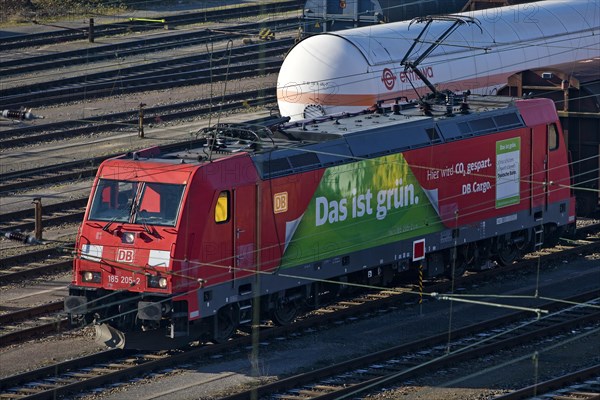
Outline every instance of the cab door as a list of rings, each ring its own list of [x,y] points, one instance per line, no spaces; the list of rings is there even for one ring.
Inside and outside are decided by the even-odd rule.
[[[257,234],[258,230],[257,223],[257,186],[252,183],[251,185],[241,186],[233,190],[233,262],[232,279],[234,280],[254,274],[257,269],[257,260],[259,256],[257,242]]]
[[[531,188],[531,208],[544,208],[547,203],[547,195],[548,161],[548,133],[545,125],[532,128],[531,163],[530,188]]]

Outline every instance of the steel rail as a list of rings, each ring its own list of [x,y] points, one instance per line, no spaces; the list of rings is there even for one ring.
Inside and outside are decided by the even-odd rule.
[[[70,88],[66,86],[37,93],[24,93],[6,98],[7,102],[5,106],[10,108],[46,106],[54,104],[112,96],[151,90],[172,89],[178,87],[205,84],[219,81],[239,79],[256,76],[258,72],[251,70],[251,65],[244,64],[234,66],[214,68],[211,75],[208,69],[178,73],[169,73],[165,71],[157,75],[120,81],[118,79],[113,81],[91,84],[87,87],[82,83]],[[280,59],[261,63],[261,74],[272,74],[278,72],[281,64]]]
[[[239,79],[260,74],[276,73],[279,69],[282,61],[279,56],[283,55],[288,49],[292,41],[285,39],[277,41],[270,42],[269,47],[276,47],[265,52],[258,45],[254,48],[243,48],[238,51],[246,53],[236,57],[232,65],[222,64],[218,66],[211,65],[209,60],[196,64],[185,61],[185,69],[180,65],[165,69],[157,68],[150,72],[146,72],[123,77],[117,74],[110,78],[87,81],[86,77],[70,78],[45,84],[34,85],[35,90],[29,91],[18,87],[18,92],[0,97],[0,107],[10,108],[43,106],[85,99],[142,91],[165,89],[181,86],[204,84],[217,81]],[[197,59],[197,55],[189,58]],[[257,68],[252,68],[254,63]]]
[[[46,391],[32,394],[22,398],[31,399],[48,399],[98,387],[113,382],[119,381],[127,378],[192,360],[207,359],[210,355],[227,353],[234,349],[249,345],[252,341],[252,336],[245,336],[217,345],[205,346],[176,354],[171,354],[167,357],[157,357],[149,356],[150,361],[146,361],[128,368],[120,368],[110,371],[104,366],[92,367],[99,362],[89,357],[84,363],[80,360],[71,361],[80,368],[85,368],[85,372],[73,372],[67,376],[59,377],[58,381],[62,380],[65,385],[48,388],[46,383]],[[40,381],[46,377],[59,375],[74,369],[70,362],[64,362],[54,366],[46,367],[39,371],[32,371],[6,378],[0,380],[0,386],[6,389],[24,385],[28,382]],[[321,325],[326,321],[338,320],[344,317],[333,313],[309,318],[286,327],[276,327],[260,331],[260,341],[292,333],[296,334],[303,329]],[[509,315],[491,320],[485,322],[485,330],[490,326],[497,326],[518,320],[529,314],[525,312],[518,312]],[[434,343],[447,341],[447,332],[426,339],[408,344],[413,349],[431,346]],[[484,322],[454,331],[452,336],[456,338],[462,334],[471,334],[475,329],[480,331],[483,327]],[[580,301],[597,295],[596,290],[570,299],[572,301]],[[366,307],[362,305],[352,308],[356,314],[363,314]],[[378,300],[367,304],[371,309]],[[119,354],[131,354],[133,353],[113,353],[115,359]],[[67,377],[80,378],[81,380],[71,379],[67,381]],[[245,400],[250,397],[243,397],[236,397]],[[141,357],[149,355],[142,353]],[[379,353],[388,353],[388,350]]]
[[[30,265],[14,267],[0,270],[0,286],[11,282],[20,281],[24,279],[57,272],[65,272],[71,270],[73,265],[73,259],[65,260],[51,262],[44,265],[31,266]]]
[[[122,128],[128,126],[137,128],[139,120],[139,110],[94,116],[84,120],[57,122],[0,132],[0,137],[5,136],[0,143],[0,148],[7,148],[37,142],[66,138]],[[262,106],[273,103],[277,100],[274,86],[256,90],[250,90],[238,93],[230,94],[216,98],[206,98],[169,104],[164,106],[148,107],[143,110],[147,120],[158,118],[165,122],[192,117],[197,117],[220,111],[228,111],[244,108],[248,106]],[[37,173],[40,169],[21,171],[13,171],[0,174],[0,192],[19,189],[22,185],[14,185],[1,182],[20,177],[25,177]]]
[[[38,337],[55,333],[61,333],[66,331],[68,327],[68,320],[63,317],[53,322],[46,323],[31,327],[20,329],[4,334],[0,334],[0,347],[4,347],[10,345],[23,342]]]
[[[105,70],[105,71],[27,85],[4,89],[0,91],[2,98],[10,99],[24,93],[41,93],[63,87],[81,85],[92,86],[101,83],[110,83],[117,80],[122,84],[137,78],[151,78],[160,73],[168,73],[199,72],[207,68],[251,61],[260,57],[262,59],[280,55],[282,51],[288,50],[293,41],[289,39],[279,39],[259,44],[248,45],[231,49],[217,50],[211,53],[197,54],[190,56],[176,57],[161,61],[147,62],[129,67]]]
[[[69,209],[85,207],[87,204],[88,198],[79,198],[51,204],[45,205],[43,207],[44,212],[48,214],[53,214],[62,212]],[[7,225],[11,222],[25,219],[26,220],[34,217],[34,210],[20,210],[1,214],[0,215],[0,226]]]
[[[129,126],[137,125],[139,121],[139,110],[121,112],[94,116],[79,120],[73,120],[42,124],[37,124],[0,132],[0,148],[6,148],[23,144],[57,139],[63,137],[70,137]],[[247,104],[260,105],[276,102],[275,87],[266,87],[258,90],[250,90],[238,93],[229,94],[218,98],[204,98],[160,106],[147,107],[143,110],[147,118],[153,118],[159,116],[161,120],[168,121],[202,115],[222,109],[230,110],[237,105],[239,109]],[[0,174],[0,182],[22,175],[20,171],[13,171]],[[2,185],[0,185],[0,192],[4,190]],[[208,106],[208,109],[198,108]]]
[[[274,92],[276,88],[266,88],[264,89],[229,95],[221,97],[222,102],[214,103],[215,99],[207,98],[145,109],[145,115],[150,119],[160,115],[161,120],[166,122],[171,120],[202,116],[219,111],[229,111],[244,108],[249,104],[253,106],[262,106],[273,103],[276,99]],[[114,154],[49,166],[9,172],[0,174],[0,193],[19,190],[49,183],[54,183],[74,178],[73,174],[84,177],[95,171],[98,165],[106,159],[120,155],[123,153],[114,153]],[[105,115],[97,117],[98,124],[64,130],[60,130],[64,125],[59,123],[36,126],[41,130],[51,131],[46,133],[36,134],[34,130],[28,130],[28,136],[3,140],[3,144],[9,144],[13,141],[33,142],[56,139],[62,137],[69,137],[107,131],[136,123],[138,121],[137,112],[126,112],[122,113]],[[54,173],[60,173],[59,177],[40,176],[41,172]],[[181,142],[169,146],[187,145],[194,144],[189,141]],[[101,122],[101,117],[115,122]],[[0,222],[4,219],[0,214]],[[73,169],[80,170],[73,173]],[[64,173],[65,179],[61,178]],[[122,121],[117,119],[123,117]]]
[[[297,0],[248,5],[240,5],[233,7],[210,8],[197,12],[153,17],[151,21],[136,19],[115,23],[99,24],[94,26],[94,38],[120,35],[132,30],[141,31],[169,28],[176,26],[186,25],[209,22],[216,22],[265,14],[284,13],[301,9],[303,3]],[[89,38],[89,24],[81,27],[64,27],[63,29],[46,32],[10,36],[0,39],[0,51],[5,51],[19,49],[26,47],[60,43],[85,39]],[[156,24],[162,19],[165,23]]]
[[[46,258],[50,256],[53,257],[60,254],[63,254],[63,250],[66,246],[60,246],[58,247],[52,247],[33,251],[22,254],[10,256],[8,257],[0,258],[0,268],[4,269],[5,268],[10,265],[26,263],[29,260],[38,260]],[[73,242],[66,247],[73,248],[74,244]]]
[[[38,306],[33,307],[29,307],[24,309],[3,314],[0,315],[0,325],[4,326],[4,325],[35,317],[62,310],[64,305],[62,300],[60,300]]]
[[[564,399],[587,399],[591,400],[600,398],[600,393],[596,385],[595,393],[591,393],[593,385],[589,385],[588,389],[585,388],[585,383],[578,384],[576,388],[569,389],[569,385],[574,383],[583,381],[590,378],[600,379],[600,363],[591,367],[583,369],[552,379],[530,386],[516,390],[510,393],[494,397],[494,400],[516,400],[529,399],[533,397],[551,399],[549,395],[551,391],[555,391],[562,388],[560,395]],[[582,391],[588,392],[589,396],[585,396]]]
[[[456,343],[453,352],[434,358],[424,356],[412,357],[410,366],[390,368],[391,372],[386,372],[386,367],[380,368],[387,361],[399,358],[406,354],[412,354],[428,351],[425,349],[447,344],[449,333],[444,333],[349,360],[320,369],[290,377],[229,396],[221,397],[220,400],[244,400],[252,397],[257,398],[274,395],[279,392],[282,398],[297,398],[289,394],[280,393],[292,390],[298,393],[298,399],[333,400],[348,396],[358,396],[369,392],[386,382],[389,377],[393,377],[395,382],[432,372],[439,368],[458,362],[477,358],[500,350],[536,340],[546,335],[554,334],[590,322],[594,323],[600,315],[600,311],[594,310],[582,316],[579,312],[567,320],[553,321],[551,325],[535,322],[506,338],[475,346],[469,345],[462,349]],[[453,342],[458,342],[462,339],[515,322],[527,317],[527,312],[523,311],[479,323],[452,331]],[[338,383],[325,385],[318,383],[314,389],[309,385],[327,379],[332,380],[343,373],[350,376],[340,378]],[[581,297],[576,296],[570,300],[579,302],[597,298],[597,291],[592,291]],[[560,309],[566,306],[550,302],[540,306],[546,309]],[[357,369],[362,371],[358,374],[350,374]],[[367,371],[373,369],[372,375]],[[375,378],[368,378],[374,374]]]
[[[108,44],[97,47],[53,53],[20,59],[7,60],[2,63],[5,77],[68,66],[87,64],[107,60],[112,61],[141,54],[147,54],[177,48],[199,45],[205,43],[223,42],[242,36],[253,36],[252,32],[247,34],[239,33],[246,31],[253,32],[265,25],[253,23],[221,29],[217,33],[208,29],[198,31],[175,34],[167,34],[156,37],[132,40],[115,44]],[[277,31],[293,29],[296,25],[292,24],[294,20],[287,19],[276,22],[270,22],[268,26]],[[21,86],[0,91],[0,95],[6,92],[18,91]],[[168,64],[170,60],[162,62]],[[161,65],[158,61],[155,65]],[[231,33],[226,32],[231,29]]]

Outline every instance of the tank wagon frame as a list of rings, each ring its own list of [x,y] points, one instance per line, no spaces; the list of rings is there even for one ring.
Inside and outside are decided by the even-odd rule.
[[[99,168],[77,240],[73,279],[64,305],[73,323],[95,323],[100,341],[112,347],[176,347],[193,340],[224,341],[241,325],[249,324],[257,307],[261,316],[282,325],[291,322],[300,311],[353,284],[388,285],[404,272],[422,266],[426,276],[459,275],[466,269],[477,269],[493,260],[500,264],[510,263],[524,253],[554,243],[563,230],[575,227],[575,202],[571,192],[568,159],[560,123],[552,101],[544,99],[508,101],[503,98],[488,98],[427,111],[427,117],[415,102],[395,107],[289,123],[273,120],[243,124],[221,124],[201,132],[195,147],[162,155],[156,147],[105,161]]]
[[[460,12],[467,4],[468,0],[427,0],[421,1],[405,0],[308,0],[304,3],[303,15],[304,33],[313,34],[385,23],[409,20],[415,17],[430,15],[446,14]]]

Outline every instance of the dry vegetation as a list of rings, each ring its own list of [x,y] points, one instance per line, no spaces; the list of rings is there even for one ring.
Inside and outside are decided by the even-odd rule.
[[[29,22],[32,20],[50,20],[63,17],[72,16],[97,14],[111,14],[121,10],[127,9],[128,6],[140,1],[134,2],[134,0],[2,0],[2,13],[0,13],[0,24],[5,24],[25,22]]]

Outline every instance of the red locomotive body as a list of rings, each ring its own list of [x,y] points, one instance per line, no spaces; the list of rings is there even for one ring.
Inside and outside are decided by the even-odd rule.
[[[64,305],[73,322],[96,322],[100,340],[110,346],[147,347],[148,343],[168,348],[196,339],[222,341],[230,337],[237,327],[251,321],[253,309],[259,307],[260,315],[279,324],[289,323],[303,307],[318,302],[319,296],[341,287],[334,282],[356,282],[387,285],[401,272],[422,264],[428,277],[477,268],[491,259],[505,265],[524,253],[556,240],[563,229],[574,227],[575,215],[566,147],[553,103],[543,99],[484,105],[488,111],[427,117],[408,107],[394,112],[362,113],[294,123],[221,125],[206,130],[198,148],[162,153],[154,148],[105,161],[99,168],[77,243],[73,281]]]

